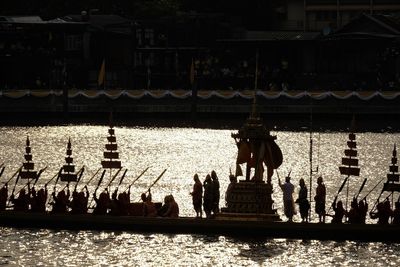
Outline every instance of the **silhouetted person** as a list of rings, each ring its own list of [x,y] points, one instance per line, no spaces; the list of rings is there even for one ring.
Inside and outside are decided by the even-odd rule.
[[[348,222],[348,223],[355,224],[353,223],[358,223],[359,213],[359,209],[358,204],[356,199],[355,198],[351,201],[350,208],[350,209],[347,214]]]
[[[18,198],[15,198],[13,194],[10,196],[10,200],[14,205],[13,210],[16,211],[28,211],[29,207],[29,196],[26,192],[25,189],[21,189],[20,194],[19,192]]]
[[[147,196],[146,195],[144,192],[141,196],[143,203],[143,216],[148,217],[156,217],[157,215],[157,210],[155,205],[152,201],[152,196],[150,192],[149,192]],[[164,214],[166,216],[168,215],[166,215],[170,206],[168,204],[168,210],[167,208]],[[170,201],[169,199],[168,201]]]
[[[106,189],[99,195],[99,199],[94,192],[93,197],[96,203],[96,206],[93,211],[93,214],[98,215],[103,215],[107,214],[109,206],[111,201],[109,193],[107,189]]]
[[[208,173],[204,182],[203,181],[204,192],[203,205],[204,211],[206,215],[206,218],[210,218],[213,206],[213,192],[214,192],[213,188],[213,184],[211,178],[211,177]]]
[[[332,207],[335,213],[331,222],[332,223],[342,223],[343,221],[343,217],[345,216],[346,212],[344,208],[343,209],[343,205],[342,201],[338,201],[337,203],[335,202],[332,203]]]
[[[196,217],[201,218],[202,216],[202,205],[203,199],[202,201],[203,195],[203,187],[197,174],[194,175],[194,180],[193,191],[190,193],[192,197],[192,201],[194,209],[196,212]]]
[[[361,200],[360,199],[358,206],[358,210],[357,223],[364,224],[365,224],[367,212],[368,212],[368,204],[365,199]]]
[[[319,222],[325,222],[325,216],[326,210],[325,212],[326,198],[326,188],[323,182],[323,178],[320,176],[319,178],[318,176],[317,183],[316,194],[314,198],[315,202],[315,210],[319,217]]]
[[[36,201],[37,208],[37,212],[44,213],[46,212],[46,207],[48,195],[47,184],[46,184],[44,188],[42,188],[37,192]]]
[[[52,194],[54,202],[52,203],[53,207],[52,209],[52,213],[67,213],[68,210],[70,193],[69,189],[68,189],[66,194],[64,190],[58,192],[57,196],[56,196],[54,191],[53,194]]]
[[[377,211],[375,212],[370,212],[370,217],[373,219],[378,219],[378,224],[384,225],[389,224],[389,219],[392,215],[392,211],[390,207],[390,202],[387,200],[383,202],[379,202],[377,205]]]
[[[163,217],[170,217],[175,218],[179,217],[179,207],[177,203],[175,201],[172,195],[169,195],[168,198],[168,207],[167,211],[163,214]]]
[[[284,213],[286,217],[287,217],[289,222],[293,222],[293,215],[295,214],[294,205],[293,195],[294,191],[294,185],[290,182],[290,178],[288,175],[285,179],[285,183],[283,185],[280,180],[279,178],[278,182],[280,187],[281,187],[283,194]]]
[[[212,191],[213,189],[213,199],[212,212],[216,215],[219,211],[220,191],[220,186],[218,178],[215,171],[213,170],[211,173],[212,182],[213,186]]]
[[[304,179],[300,179],[299,186],[300,184],[300,188],[298,198],[296,201],[296,202],[299,206],[300,213],[302,220],[302,222],[308,222],[308,217],[310,206],[309,202],[307,198],[308,195],[308,191],[304,181]]]
[[[4,211],[6,208],[7,201],[8,197],[8,184],[6,183],[0,190],[0,211]]]

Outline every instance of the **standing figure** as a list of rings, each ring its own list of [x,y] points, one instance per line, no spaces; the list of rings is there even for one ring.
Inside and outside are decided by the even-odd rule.
[[[204,182],[203,181],[204,193],[203,206],[206,216],[206,218],[210,218],[212,209],[213,207],[213,184],[212,182],[211,177],[208,173],[207,175]]]
[[[293,222],[293,216],[295,213],[293,197],[294,189],[294,185],[290,182],[290,178],[288,175],[285,179],[285,183],[281,184],[280,178],[278,181],[283,193],[284,213],[286,217],[287,217],[289,222]]]
[[[193,206],[196,212],[196,216],[197,218],[201,218],[202,216],[202,203],[203,187],[201,183],[197,174],[194,175],[194,180],[195,184],[193,186],[193,190],[190,194],[192,195],[192,198]]]
[[[389,200],[385,200],[384,202],[379,202],[377,205],[377,210],[376,212],[372,212],[371,210],[370,215],[371,219],[378,219],[378,224],[382,225],[386,225],[389,224],[389,220],[390,218],[393,214],[393,212],[390,207],[390,203]]]
[[[215,215],[216,214],[219,212],[220,189],[220,186],[218,178],[215,171],[213,170],[211,173],[212,182],[213,186],[213,204],[212,211]]]
[[[319,222],[325,222],[325,216],[326,210],[325,212],[326,194],[326,188],[323,182],[323,178],[320,176],[319,178],[318,176],[317,183],[316,194],[314,198],[315,202],[315,210],[319,217]]]
[[[368,209],[368,202],[367,204],[366,199],[363,199],[359,201],[358,208],[358,215],[357,222],[361,224],[365,224],[366,217]]]
[[[45,184],[45,187],[40,189],[37,193],[37,197],[36,201],[37,205],[37,212],[45,213],[46,212],[46,208],[48,193],[47,184]]]
[[[0,190],[0,211],[4,211],[6,209],[6,205],[8,197],[8,184],[6,183]]]
[[[302,222],[308,222],[308,217],[310,206],[309,202],[307,198],[308,192],[305,183],[304,179],[300,179],[299,183],[300,187],[298,198],[296,201],[296,202],[299,206],[300,213],[302,220]]]

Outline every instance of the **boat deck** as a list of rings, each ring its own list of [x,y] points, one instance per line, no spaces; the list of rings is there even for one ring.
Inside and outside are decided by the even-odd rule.
[[[244,237],[281,238],[317,240],[352,240],[367,241],[400,242],[400,226],[394,225],[388,225],[384,226],[367,224],[363,225],[347,224],[336,224],[275,222],[248,220],[232,219],[203,219],[187,217],[171,218],[156,218],[125,216],[101,216],[89,214],[84,215],[24,213],[20,212],[5,211],[0,213],[0,226],[7,227],[40,228],[66,230],[101,230],[161,233],[190,234],[217,235],[222,235]]]

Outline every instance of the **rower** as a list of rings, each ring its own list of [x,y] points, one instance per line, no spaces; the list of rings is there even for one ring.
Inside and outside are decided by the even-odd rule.
[[[389,224],[389,219],[392,215],[393,213],[390,207],[390,201],[388,200],[383,201],[385,202],[379,202],[377,205],[377,210],[376,212],[372,212],[371,210],[370,215],[371,219],[378,219],[378,224],[384,225]]]
[[[70,193],[69,189],[68,187],[67,192],[66,194],[64,190],[59,191],[56,197],[55,192],[52,193],[52,194],[54,201],[54,202],[50,203],[53,205],[52,212],[53,213],[67,213],[68,209]]]
[[[332,223],[342,223],[343,218],[346,213],[346,211],[343,207],[343,205],[342,201],[339,200],[337,203],[335,202],[332,203],[332,207],[335,212],[335,213],[331,222]]]
[[[46,183],[43,189],[42,187],[37,193],[36,202],[37,208],[37,212],[45,213],[46,211],[46,206],[48,194],[47,185]]]
[[[13,193],[10,197],[10,201],[14,204],[14,211],[28,211],[29,207],[29,196],[26,192],[24,188],[19,192],[18,198],[15,198]]]
[[[368,210],[368,203],[367,203],[365,198],[361,200],[360,200],[358,204],[358,212],[357,223],[364,224],[365,224],[367,212]]]
[[[70,204],[72,214],[83,214],[87,213],[87,207],[89,194],[87,186],[85,186],[85,188],[86,192],[80,191],[82,192],[77,192],[76,189],[74,191],[72,195],[72,200]]]
[[[97,198],[96,193],[93,194],[93,198],[95,201],[96,202],[96,206],[93,211],[93,214],[98,215],[103,215],[107,214],[108,209],[110,205],[111,200],[110,199],[110,195],[107,188],[99,195],[99,198]]]
[[[150,190],[147,196],[146,195],[144,192],[141,196],[141,198],[143,202],[143,216],[148,217],[156,217],[157,215],[157,210],[154,203],[152,202],[152,198]]]
[[[167,211],[163,214],[161,215],[164,217],[171,217],[175,218],[179,217],[179,207],[177,203],[175,201],[173,196],[171,195],[167,196],[168,200],[167,198],[168,203],[168,207]]]
[[[358,222],[359,214],[359,207],[356,199],[354,197],[350,205],[351,206],[349,212],[347,213],[348,223],[349,223],[353,224]]]
[[[6,209],[6,205],[8,197],[8,183],[6,183],[0,190],[0,211],[4,211]]]

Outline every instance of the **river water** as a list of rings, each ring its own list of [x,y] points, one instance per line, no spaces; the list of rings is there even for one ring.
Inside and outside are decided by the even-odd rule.
[[[154,234],[145,234],[126,232],[70,231],[0,228],[0,264],[7,266],[144,266],[205,266],[254,265],[277,266],[381,266],[398,265],[400,261],[400,244],[322,241],[313,240],[309,241],[282,239],[242,239],[223,236]],[[151,167],[135,184],[131,196],[131,201],[138,201],[141,193],[146,190],[163,170],[168,169],[163,177],[152,189],[153,199],[161,202],[166,194],[173,194],[180,207],[180,215],[193,216],[190,193],[193,183],[193,176],[196,172],[202,180],[213,170],[217,172],[221,186],[221,206],[224,206],[224,194],[228,184],[229,168],[233,171],[237,150],[231,134],[237,130],[225,130],[181,128],[115,127],[122,165],[129,170],[122,187],[128,184],[146,168]],[[40,187],[53,176],[64,163],[67,140],[71,138],[74,161],[77,167],[86,166],[83,182],[88,180],[100,166],[108,132],[108,126],[76,125],[62,126],[32,127],[0,127],[0,163],[4,162],[6,167],[2,181],[11,176],[24,160],[25,140],[29,136],[36,169],[47,167],[38,183]],[[357,133],[357,141],[361,171],[359,178],[350,178],[349,196],[356,194],[364,178],[368,178],[362,196],[372,189],[388,172],[394,144],[400,142],[400,133]],[[344,132],[313,133],[313,166],[319,170],[313,177],[311,192],[315,192],[316,178],[321,174],[324,178],[328,195],[327,204],[331,203],[344,178],[338,170],[348,137]],[[305,132],[272,131],[284,155],[284,161],[279,171],[282,178],[289,172],[298,192],[298,179],[304,178],[309,188],[310,156],[310,134]],[[282,209],[282,194],[277,184],[277,177],[275,173],[273,178],[275,207],[285,220]],[[380,185],[368,197],[370,207],[376,199],[381,189]],[[98,181],[94,180],[89,186],[92,192]],[[338,199],[346,200],[343,192]],[[314,212],[311,216],[315,222]],[[105,180],[110,179],[107,173]]]

